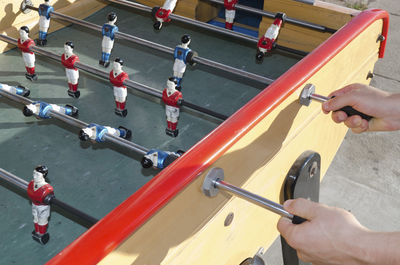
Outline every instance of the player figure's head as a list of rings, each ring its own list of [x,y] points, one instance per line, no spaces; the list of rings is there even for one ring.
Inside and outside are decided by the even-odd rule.
[[[64,50],[66,55],[71,56],[73,53],[74,45],[72,41],[67,41],[64,45]]]
[[[184,34],[181,38],[182,45],[183,44],[187,46],[190,44],[191,40],[191,39],[190,35],[185,34],[185,36]]]
[[[170,77],[167,81],[167,89],[171,90],[175,90],[176,88],[177,82],[174,77]]]
[[[23,115],[27,117],[32,116],[35,112],[36,114],[37,108],[38,107],[34,104],[30,104],[25,106],[24,105],[23,111]]]
[[[82,141],[88,141],[90,138],[90,134],[91,136],[92,130],[89,128],[84,128],[79,131],[79,139]]]
[[[26,39],[30,38],[28,36],[30,30],[29,29],[27,26],[22,26],[19,31],[21,39],[22,37],[22,39]]]
[[[143,168],[149,168],[153,166],[153,161],[152,163],[151,159],[144,157],[143,157],[141,161],[141,164]]]
[[[47,177],[48,172],[48,168],[46,166],[42,165],[39,165],[34,169],[33,174],[33,179],[35,183],[45,182],[45,178]]]
[[[122,67],[124,63],[124,61],[120,58],[118,57],[114,60],[113,67],[114,72],[122,72]]]
[[[50,0],[44,0],[44,2],[46,5],[50,5]]]
[[[111,12],[107,15],[107,19],[108,23],[113,24],[117,21],[117,16],[115,12]]]

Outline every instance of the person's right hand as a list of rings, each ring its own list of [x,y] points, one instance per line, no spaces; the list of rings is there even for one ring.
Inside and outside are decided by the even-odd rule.
[[[366,131],[389,131],[400,130],[400,94],[393,94],[365,85],[356,83],[344,87],[331,93],[328,97],[335,97],[322,104],[322,109],[326,114],[332,111],[332,119],[337,123],[343,122],[355,133],[360,133]],[[346,106],[350,106],[359,111],[373,117],[369,122],[358,115],[348,117],[346,113],[338,110]]]

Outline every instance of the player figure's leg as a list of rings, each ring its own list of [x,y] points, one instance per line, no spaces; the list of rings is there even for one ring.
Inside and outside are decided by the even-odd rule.
[[[37,80],[37,76],[35,73],[35,55],[30,53],[27,53],[23,52],[22,55],[24,60],[25,66],[27,72],[25,75],[27,79],[31,81],[35,81]]]

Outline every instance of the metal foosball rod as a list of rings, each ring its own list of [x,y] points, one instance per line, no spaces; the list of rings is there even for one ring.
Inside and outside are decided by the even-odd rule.
[[[156,89],[131,80],[127,80],[123,82],[127,87],[161,99],[162,97],[162,92]],[[181,105],[222,120],[226,120],[229,116],[224,115],[208,109],[183,100],[182,99]],[[76,62],[74,65],[79,69],[81,69],[87,72],[101,77],[107,79],[109,78],[109,74],[105,71],[100,70],[96,68],[80,62]],[[43,56],[48,57],[59,62],[61,61],[61,56],[33,45],[30,49],[34,52],[38,54]],[[0,39],[11,44],[16,45],[18,44],[17,40],[6,35],[0,34]]]
[[[217,195],[221,189],[237,196],[248,201],[264,208],[277,214],[290,219],[293,224],[300,224],[307,220],[301,217],[291,214],[285,210],[284,210],[282,205],[240,188],[239,188],[224,181],[224,172],[222,168],[212,168],[206,176],[203,183],[202,190],[205,195],[209,197],[213,197]]]
[[[324,32],[331,33],[335,33],[336,31],[337,30],[328,27],[309,22],[288,17],[287,17],[285,21],[295,25],[296,25]],[[266,16],[264,17],[274,18],[276,14],[271,12],[269,12],[255,8],[249,7],[244,5],[236,4],[235,9],[244,11],[259,15]],[[224,5],[224,1],[218,0],[202,0],[222,5]]]
[[[242,77],[257,81],[263,84],[268,85],[275,81],[269,78],[252,73],[233,67],[220,63],[198,56],[196,56],[192,59],[194,63],[196,63],[220,70]],[[132,35],[121,32],[115,32],[116,39],[117,38],[124,40],[143,46],[163,52],[172,55],[174,54],[174,49],[163,45],[140,38]],[[102,32],[102,27],[99,25],[69,16],[58,12],[52,11],[50,16],[53,18],[62,20],[85,27],[101,32]],[[27,4],[25,8],[37,11],[39,8],[28,5]]]
[[[258,42],[258,38],[257,38],[244,34],[230,30],[216,26],[207,23],[192,19],[181,16],[171,13],[169,16],[171,19],[191,25],[197,27],[215,32],[228,36],[233,37],[245,41],[250,42],[256,45]],[[152,9],[151,7],[136,3],[124,0],[107,0],[107,1],[134,8],[143,11],[151,13]],[[276,48],[281,50],[302,56],[306,56],[308,53],[306,52],[279,45],[276,45]]]
[[[108,133],[104,135],[105,142],[111,142],[117,145],[122,146],[131,150],[141,155],[146,155],[149,149],[132,142],[124,139],[120,137],[117,137]],[[82,121],[56,111],[50,109],[49,116],[57,119],[70,125],[78,128],[83,129],[89,126],[89,124]],[[0,95],[4,96],[11,100],[25,105],[32,104],[34,101],[24,97],[10,93],[1,89],[0,90]]]
[[[66,203],[58,199],[57,200],[55,196],[49,196],[48,203],[48,204],[55,205],[64,210],[83,220],[92,226],[93,225],[99,221],[95,218],[85,213]],[[10,184],[24,190],[25,191],[27,191],[29,183],[26,181],[1,168],[0,169],[0,178]]]

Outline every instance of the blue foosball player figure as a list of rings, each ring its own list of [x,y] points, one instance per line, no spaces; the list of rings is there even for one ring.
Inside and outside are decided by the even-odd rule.
[[[13,94],[19,95],[24,97],[28,97],[30,94],[30,90],[22,86],[8,86],[10,85],[0,83],[0,89],[10,93]]]
[[[26,106],[23,109],[23,114],[28,117],[29,116],[35,115],[35,117],[45,119],[51,118],[49,111],[51,110],[54,111],[74,117],[78,116],[78,108],[68,104],[63,107],[55,104],[51,104],[44,102],[40,101],[36,101]]]
[[[149,150],[146,155],[142,158],[141,163],[144,169],[145,168],[149,168],[151,167],[159,169],[163,169],[169,165],[182,155],[185,151],[179,150],[177,152],[161,151],[163,150],[154,149]]]
[[[181,44],[176,46],[174,53],[174,55],[173,76],[177,83],[177,90],[181,91],[181,85],[182,79],[186,69],[186,65],[189,63],[190,65],[194,65],[193,59],[196,55],[196,53],[192,51],[189,47],[189,45],[191,41],[191,37],[188,35],[183,35],[181,39]]]
[[[115,33],[119,32],[118,31],[118,27],[114,24],[117,20],[117,16],[115,12],[112,12],[108,14],[107,18],[108,22],[103,25],[102,30],[102,34],[103,38],[102,43],[102,56],[100,61],[99,59],[99,64],[105,67],[108,67],[110,63],[110,56],[113,46],[115,37]]]
[[[108,126],[104,126],[93,123],[91,123],[85,128],[79,131],[79,139],[83,141],[87,141],[90,140],[95,141],[99,143],[101,143],[105,141],[104,137],[107,133],[125,139],[130,139],[132,135],[132,131],[122,126],[120,126],[117,128],[113,128]]]
[[[47,33],[50,23],[51,14],[50,13],[54,11],[54,9],[50,4],[50,0],[44,0],[44,3],[39,5],[38,11],[39,13],[39,37],[36,43],[39,46],[45,46],[47,43]]]

